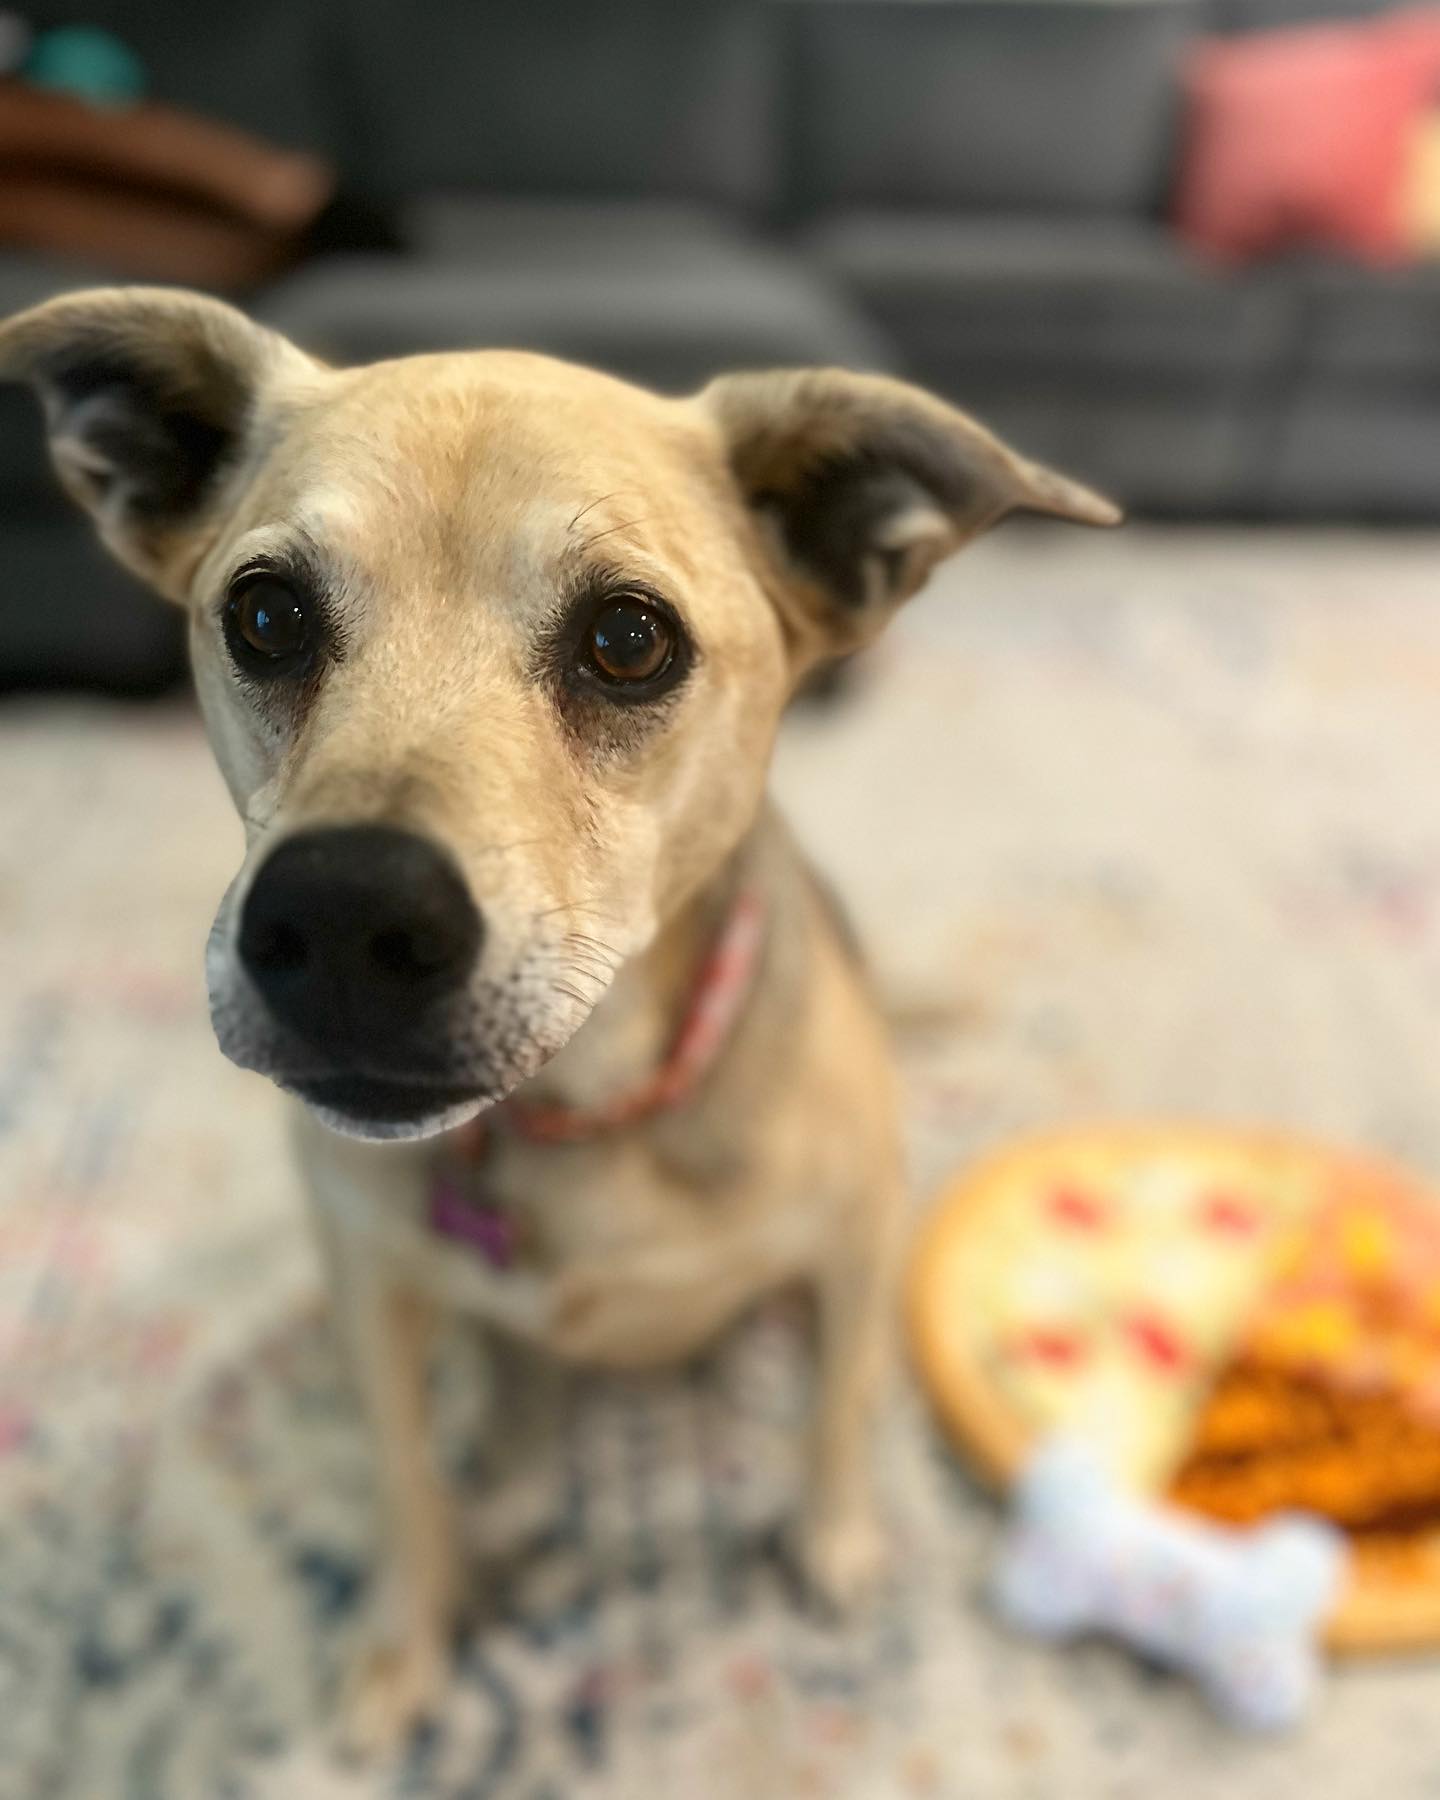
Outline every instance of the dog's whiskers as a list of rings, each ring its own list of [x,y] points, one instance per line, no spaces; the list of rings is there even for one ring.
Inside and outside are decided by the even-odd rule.
[[[569,973],[594,982],[601,988],[607,987],[614,974],[613,967],[599,966],[577,962],[572,962],[569,967]]]
[[[562,941],[565,946],[574,948],[613,969],[623,960],[622,953],[602,940],[585,933],[568,933]]]
[[[593,984],[595,993],[591,1000],[596,999],[606,992],[609,986],[608,977],[598,972],[575,967],[570,972],[575,979]]]

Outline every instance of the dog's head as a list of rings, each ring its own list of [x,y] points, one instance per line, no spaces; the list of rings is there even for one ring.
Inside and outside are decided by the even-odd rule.
[[[896,381],[826,371],[726,377],[689,400],[669,400],[536,355],[501,353],[424,357],[334,372],[220,303],[142,288],[66,296],[0,326],[0,375],[32,381],[42,397],[59,475],[120,559],[188,612],[197,685],[217,756],[248,830],[249,852],[215,922],[209,961],[214,1022],[225,1053],[303,1096],[334,1126],[365,1136],[419,1135],[452,1124],[533,1074],[582,1024],[617,968],[724,862],[753,821],[778,720],[798,677],[817,661],[867,642],[940,559],[1017,508],[1100,524],[1117,516],[1098,496],[1012,452],[970,419]]]

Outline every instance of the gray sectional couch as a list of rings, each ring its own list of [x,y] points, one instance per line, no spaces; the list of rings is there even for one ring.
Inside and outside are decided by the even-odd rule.
[[[1383,276],[1314,259],[1223,272],[1183,248],[1164,222],[1178,130],[1176,68],[1193,38],[1341,10],[1320,0],[411,0],[262,0],[214,8],[186,0],[31,0],[32,17],[109,25],[147,58],[155,94],[330,154],[356,191],[394,208],[405,250],[315,257],[248,303],[317,351],[345,360],[480,344],[525,345],[585,360],[664,388],[687,388],[723,366],[832,361],[902,371],[971,407],[1025,447],[1105,486],[1137,511],[1173,516],[1440,519],[1440,268]],[[20,398],[0,392],[0,684],[59,676],[139,687],[164,679],[177,658],[174,623],[156,607],[111,605],[119,578],[92,551],[43,474],[36,424]],[[87,276],[0,252],[0,312]]]

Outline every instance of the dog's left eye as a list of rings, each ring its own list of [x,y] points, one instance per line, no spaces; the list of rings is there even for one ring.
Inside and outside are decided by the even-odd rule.
[[[231,653],[242,670],[255,675],[278,676],[297,673],[309,663],[314,635],[312,611],[307,599],[287,583],[264,574],[240,583],[230,594],[225,607],[225,631]]]
[[[595,671],[609,683],[619,685],[646,683],[654,680],[667,670],[675,652],[675,630],[669,618],[658,608],[639,595],[625,595],[605,603],[590,624],[586,642],[587,657]]]

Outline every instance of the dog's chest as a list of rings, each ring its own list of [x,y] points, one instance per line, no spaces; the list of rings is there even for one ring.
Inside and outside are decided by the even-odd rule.
[[[420,1274],[436,1298],[543,1346],[567,1359],[638,1366],[697,1348],[711,1327],[687,1299],[696,1277],[709,1267],[704,1201],[664,1174],[640,1146],[607,1146],[605,1150],[504,1154],[460,1160],[435,1159],[428,1203],[429,1245]]]
[[[544,1275],[557,1274],[579,1262],[625,1255],[626,1251],[684,1238],[693,1234],[695,1203],[684,1187],[662,1171],[640,1143],[535,1147],[496,1136],[479,1154],[438,1157],[431,1179],[431,1224],[438,1237],[457,1254],[479,1255],[497,1269]]]

